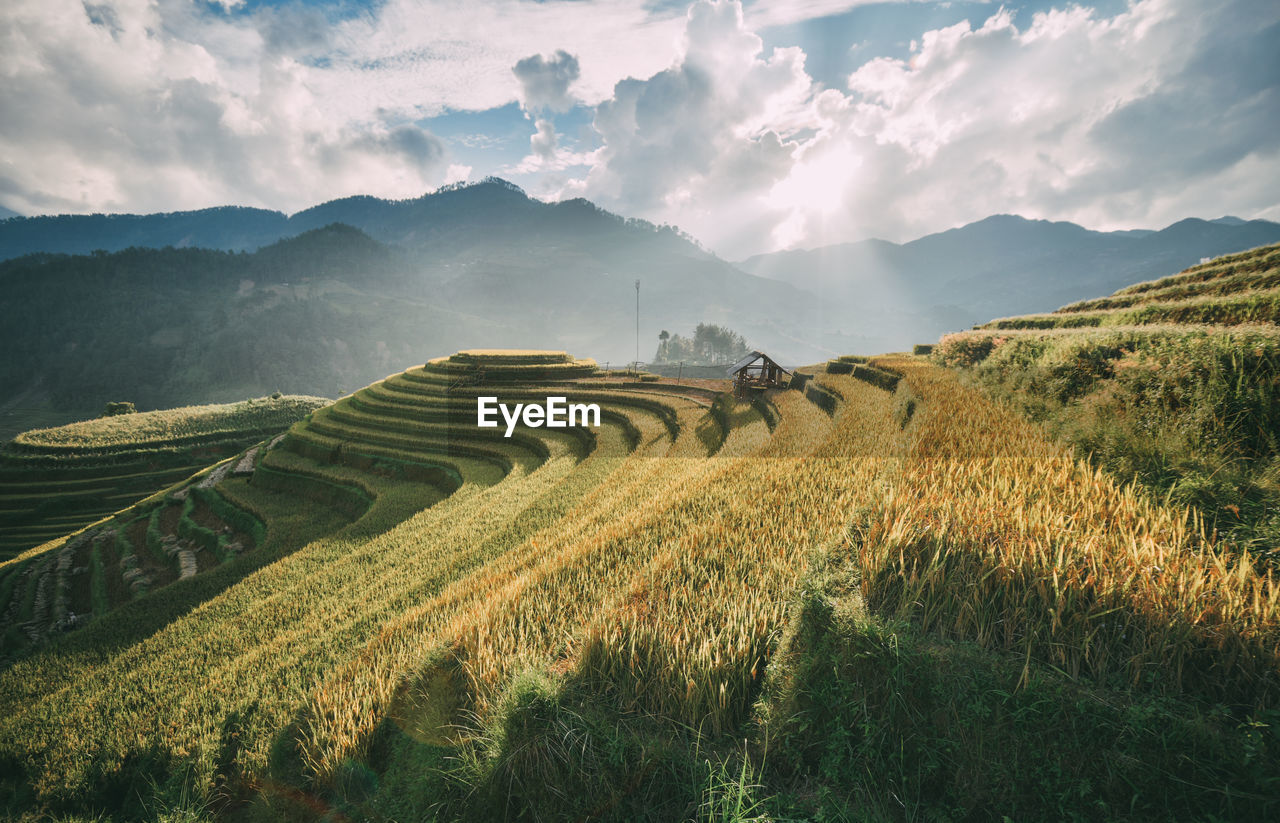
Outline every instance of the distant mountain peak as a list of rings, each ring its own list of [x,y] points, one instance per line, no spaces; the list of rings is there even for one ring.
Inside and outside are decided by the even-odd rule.
[[[1012,223],[1023,224],[1033,222],[1048,222],[1041,220],[1037,220],[1010,213],[996,213],[980,220],[974,221],[965,225],[974,225],[994,223]]]
[[[438,188],[433,192],[424,195],[424,199],[439,195],[476,189],[493,188],[505,190],[529,198],[527,192],[518,185],[497,176],[487,176],[479,181],[459,181],[443,185]]]
[[[1015,214],[1005,213],[1000,213],[963,225],[959,229],[966,229],[977,226],[1003,227],[1024,226],[1057,227],[1067,227],[1073,229],[1084,229],[1080,225],[1070,221],[1045,219],[1041,218],[1030,218]]]
[[[517,185],[500,177],[492,176],[487,176],[478,183],[473,185],[478,187],[487,185],[498,186],[523,195],[528,196],[524,189]]]
[[[1208,221],[1212,223],[1231,226],[1242,225],[1249,221],[1247,221],[1238,217],[1229,215],[1225,215],[1216,219]]]
[[[6,207],[0,205],[0,220],[3,220],[15,217],[22,217],[22,214]]]
[[[305,242],[318,237],[335,237],[377,245],[376,241],[361,229],[342,222],[335,222],[304,231],[296,235],[282,238],[271,245],[276,246],[292,243]]]

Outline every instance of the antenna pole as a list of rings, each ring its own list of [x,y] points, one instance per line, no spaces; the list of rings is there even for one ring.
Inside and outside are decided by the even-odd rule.
[[[635,367],[638,371],[639,357],[639,328],[640,306],[640,279],[635,279],[636,299],[636,328]]]

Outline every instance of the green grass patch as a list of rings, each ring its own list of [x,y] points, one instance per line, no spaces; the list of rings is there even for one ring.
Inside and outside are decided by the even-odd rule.
[[[1123,480],[1133,479],[1171,502],[1197,507],[1211,528],[1236,546],[1272,563],[1280,561],[1280,372],[1280,337],[1273,330],[1176,328],[1083,332],[1051,332],[1005,335],[995,332],[970,332],[943,338],[934,358],[963,368],[988,391],[1009,401],[1095,463]]]
[[[48,429],[33,430],[20,435],[12,441],[15,448],[32,451],[102,450],[148,445],[198,442],[202,439],[217,439],[233,433],[280,430],[295,422],[307,413],[331,402],[322,398],[288,396],[277,398],[268,397],[228,404],[186,407],[101,418]]]
[[[89,565],[91,610],[95,618],[104,615],[111,609],[111,604],[105,575],[107,572],[102,559],[99,543],[96,541],[90,544],[90,561]]]
[[[192,487],[191,495],[206,505],[215,516],[235,530],[249,535],[255,546],[262,543],[266,536],[266,525],[250,512],[233,505],[214,489]]]
[[[1039,314],[993,320],[978,328],[995,330],[1056,329],[1164,324],[1194,324],[1237,325],[1249,323],[1274,323],[1280,320],[1280,246],[1269,246],[1214,260],[1188,269],[1174,276],[1125,288],[1112,295],[1073,303],[1050,314]]]
[[[765,783],[775,796],[774,811],[782,819],[1185,820],[1270,819],[1280,810],[1280,713],[1236,714],[1224,707],[1089,687],[1022,659],[919,636],[910,625],[880,621],[862,608],[856,579],[838,568],[814,576],[806,587],[771,668],[761,709],[762,749],[769,753]]]

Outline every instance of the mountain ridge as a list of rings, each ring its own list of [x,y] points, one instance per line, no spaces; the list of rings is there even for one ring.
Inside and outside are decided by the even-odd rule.
[[[508,233],[488,231],[477,221],[469,230],[431,242],[428,252],[380,242],[358,227],[332,222],[249,252],[167,247],[80,254],[39,252],[0,262],[0,284],[11,320],[0,328],[0,343],[9,355],[0,364],[0,397],[17,397],[39,385],[57,409],[93,414],[107,401],[127,399],[146,409],[229,400],[277,391],[336,397],[395,370],[457,349],[496,347],[589,350],[600,362],[627,363],[635,354],[634,280],[643,280],[642,352],[647,355],[661,328],[690,329],[702,321],[729,325],[792,362],[811,362],[826,355],[810,338],[794,332],[815,309],[813,298],[785,284],[742,272],[667,231],[597,213],[595,230],[581,216],[584,203],[561,207],[519,206],[540,211],[538,219]]]
[[[111,252],[131,248],[197,247],[228,251],[253,251],[285,238],[334,223],[343,223],[360,229],[376,240],[420,251],[438,251],[442,241],[447,248],[449,237],[461,232],[465,240],[498,228],[530,235],[546,229],[546,224],[570,214],[589,222],[581,230],[618,229],[646,229],[680,251],[697,257],[708,254],[696,242],[676,229],[616,215],[582,199],[547,203],[528,196],[521,188],[497,177],[471,184],[446,186],[412,199],[393,200],[357,195],[327,201],[288,215],[283,211],[244,206],[220,206],[195,210],[141,214],[70,214],[23,217],[0,223],[0,261],[38,252],[85,254],[99,250]]]
[[[735,263],[742,270],[777,279],[819,297],[826,327],[838,322],[876,341],[881,350],[897,350],[997,317],[1045,311],[1146,280],[1172,274],[1202,260],[1280,241],[1280,223],[1258,220],[1185,218],[1159,230],[1092,231],[1073,223],[1033,220],[1011,215],[993,215],[983,220],[900,244],[876,240],[755,256]]]
[[[22,250],[27,254],[118,254],[130,249],[213,249],[258,256],[207,264],[244,268],[239,277],[224,273],[215,299],[233,319],[240,299],[227,283],[253,280],[248,292],[280,312],[281,283],[294,282],[286,296],[330,318],[344,300],[401,300],[444,323],[409,340],[412,318],[403,307],[393,312],[398,343],[381,341],[411,361],[466,345],[489,345],[465,329],[497,336],[518,347],[533,345],[588,352],[604,361],[625,362],[634,357],[634,281],[642,280],[641,356],[647,355],[660,329],[679,332],[707,322],[730,326],[782,361],[797,365],[849,351],[867,354],[904,348],[997,317],[1039,312],[1174,272],[1208,258],[1280,240],[1280,224],[1259,220],[1186,218],[1159,230],[1092,231],[1073,223],[999,214],[900,244],[878,239],[756,256],[734,264],[723,260],[677,229],[615,214],[583,199],[544,203],[500,178],[450,186],[416,198],[392,201],[364,195],[335,199],[289,215],[245,206],[148,215],[100,215],[21,218],[0,222],[0,259]],[[292,391],[323,394],[370,376],[350,362],[340,383],[292,385]],[[172,264],[135,253],[122,259],[163,269]],[[166,402],[208,402],[220,396],[169,398]],[[282,273],[264,292],[263,270]],[[438,335],[447,326],[465,339],[448,341]],[[316,281],[301,291],[295,282],[304,277]],[[403,366],[380,353],[374,362]],[[277,386],[252,384],[251,391],[271,391]]]

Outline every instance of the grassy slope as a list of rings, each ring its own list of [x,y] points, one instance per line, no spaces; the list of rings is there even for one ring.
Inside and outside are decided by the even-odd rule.
[[[1229,543],[1274,563],[1280,543],[1280,338],[1273,315],[1264,323],[1243,323],[1255,316],[1237,311],[1239,295],[1271,300],[1280,278],[1280,247],[1271,246],[1214,260],[1170,277],[1125,288],[1112,296],[1069,306],[1053,314],[995,321],[980,329],[945,338],[934,354],[944,363],[964,367],[983,384],[1009,400],[1118,477],[1134,479],[1175,503],[1194,505]],[[1145,324],[1091,328],[1041,327],[1101,313]]]
[[[813,379],[828,410],[798,391],[773,397],[774,430],[747,404],[713,413],[693,398],[590,387],[608,414],[592,443],[527,429],[525,442],[460,442],[432,430],[475,393],[442,394],[429,367],[388,379],[326,417],[327,435],[303,423],[260,463],[274,471],[224,483],[218,491],[269,524],[262,551],[99,620],[0,671],[0,757],[8,768],[2,797],[11,810],[111,811],[120,818],[159,819],[177,804],[246,819],[314,819],[328,813],[375,819],[561,817],[730,819],[734,803],[791,816],[1083,818],[1261,814],[1274,809],[1276,745],[1267,722],[1276,701],[1277,589],[1246,564],[1218,558],[1185,511],[1153,502],[1077,461],[1031,426],[924,361],[886,358],[858,376],[820,372]],[[449,495],[406,476],[427,463],[453,468],[462,484]],[[353,517],[327,514],[336,488],[358,488],[373,504]],[[404,428],[394,404],[443,415],[416,432]],[[903,375],[894,393],[878,386],[884,372]]]
[[[23,453],[46,454],[77,453],[85,451],[114,451],[122,448],[166,445],[191,439],[265,430],[283,430],[309,412],[330,402],[322,398],[289,396],[250,400],[234,403],[185,407],[106,417],[67,424],[56,428],[27,431],[14,438],[14,446]]]
[[[22,433],[0,448],[0,559],[15,556],[25,550],[74,531],[189,476],[197,470],[283,429],[329,401],[319,398],[287,396],[224,404],[163,410],[96,419]]]
[[[978,328],[998,330],[1106,327],[1161,324],[1163,323],[1233,325],[1248,323],[1274,323],[1280,320],[1280,244],[1222,257],[1191,267],[1176,275],[1127,287],[1108,297],[1083,301],[1060,308],[1056,312],[993,320]]]

